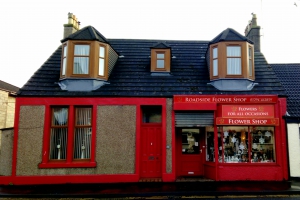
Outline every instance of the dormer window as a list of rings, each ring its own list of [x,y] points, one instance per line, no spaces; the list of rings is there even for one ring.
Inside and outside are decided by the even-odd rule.
[[[110,48],[108,44],[97,42],[99,41],[70,41],[70,40],[63,44],[62,61],[61,78],[66,78],[70,77],[75,78],[94,78],[98,79],[107,80],[109,71],[109,68],[107,59],[108,49]]]
[[[151,72],[170,72],[171,58],[171,49],[167,45],[163,43],[160,43],[151,48]]]
[[[109,43],[104,36],[93,27],[88,26],[68,36],[61,40],[62,44],[61,67],[60,79],[58,83],[62,90],[73,91],[91,91],[96,90],[105,85],[109,83],[108,80],[119,57],[118,53],[111,47]]]
[[[211,82],[208,84],[212,85],[219,90],[236,91],[242,91],[251,90],[256,85],[255,81],[254,60],[254,43],[246,37],[240,34],[234,30],[230,28],[228,28],[215,37],[209,44],[209,49],[207,52],[208,63],[210,75]]]
[[[253,45],[243,41],[244,42],[220,42],[216,44],[210,46],[210,55],[212,55],[210,58],[210,73],[211,71],[210,80],[224,79],[228,78],[232,79],[239,78],[237,79],[244,78],[254,80],[254,72]]]

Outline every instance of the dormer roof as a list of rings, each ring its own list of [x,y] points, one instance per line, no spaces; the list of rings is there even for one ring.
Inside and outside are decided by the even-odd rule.
[[[158,43],[154,45],[151,47],[149,48],[154,49],[167,49],[171,47],[169,46],[165,43],[163,42],[159,42],[161,43]]]
[[[212,40],[210,41],[209,45],[212,44],[219,43],[217,42],[230,41],[246,41],[250,43],[250,44],[254,44],[253,41],[252,41],[246,37],[242,35],[233,29],[232,28],[228,28],[222,32]]]
[[[63,43],[67,41],[68,40],[86,40],[93,41],[95,40],[101,42],[108,43],[107,39],[98,31],[92,26],[87,26],[83,28],[76,32],[61,40],[61,43]]]

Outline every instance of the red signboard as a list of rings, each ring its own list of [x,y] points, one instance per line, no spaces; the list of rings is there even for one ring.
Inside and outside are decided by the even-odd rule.
[[[222,105],[222,117],[225,118],[247,118],[251,117],[260,118],[274,118],[274,105]]]
[[[279,126],[279,118],[237,118],[227,118],[217,117],[216,122],[217,125],[261,125],[259,126],[268,125]]]
[[[271,95],[258,95],[260,96],[254,95],[174,95],[174,103],[232,103],[240,103],[238,104],[245,103],[260,103],[258,104],[267,103],[276,103],[278,98],[277,96]]]

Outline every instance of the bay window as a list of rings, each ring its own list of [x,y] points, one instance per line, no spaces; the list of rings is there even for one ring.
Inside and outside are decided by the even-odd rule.
[[[62,45],[61,68],[61,79],[76,78],[89,78],[94,79],[107,80],[109,76],[110,70],[115,63],[118,57],[117,53],[107,44],[96,41],[69,40]]]
[[[233,42],[225,41],[227,42],[222,42],[216,43],[210,46],[209,54],[210,62],[209,61],[210,80],[223,79],[247,79],[254,80],[255,78],[254,73],[255,75],[254,66],[254,50],[253,45],[247,42],[242,41],[237,43],[237,41]]]

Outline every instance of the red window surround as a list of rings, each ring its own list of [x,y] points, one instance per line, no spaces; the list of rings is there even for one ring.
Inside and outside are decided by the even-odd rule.
[[[96,113],[97,109],[96,105],[92,106],[92,125],[91,152],[90,159],[76,160],[73,159],[74,139],[75,113],[75,105],[71,105],[67,106],[63,105],[54,105],[57,106],[63,106],[69,108],[68,119],[68,138],[67,155],[65,160],[49,160],[50,138],[51,123],[52,115],[52,106],[48,105],[46,106],[45,121],[45,128],[43,146],[43,150],[42,161],[39,165],[39,168],[57,168],[80,167],[96,167],[95,156],[95,152],[96,130]]]

